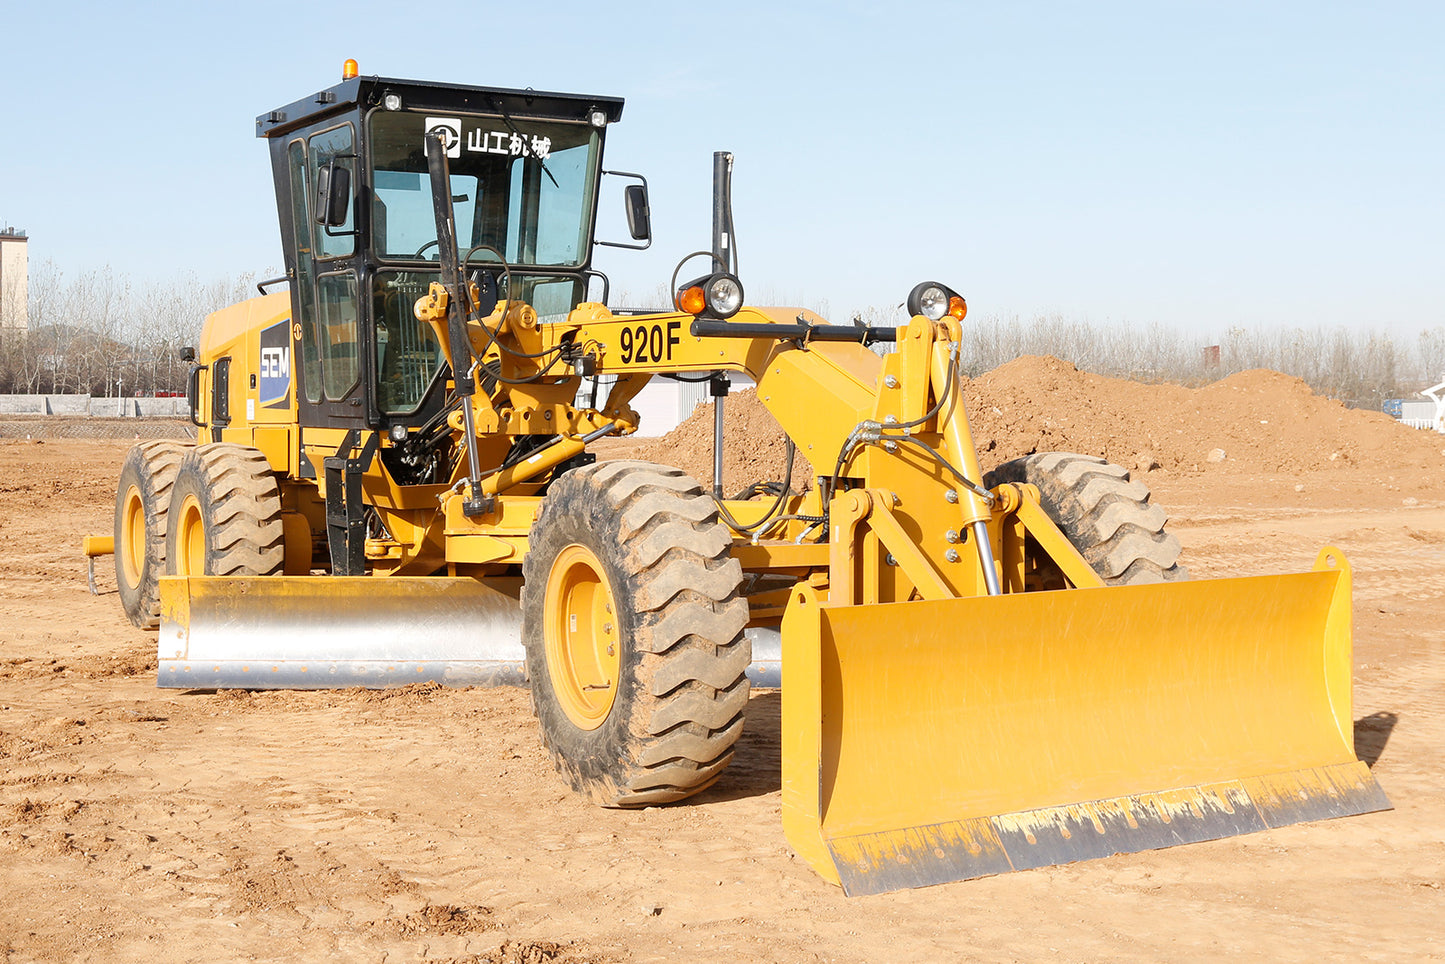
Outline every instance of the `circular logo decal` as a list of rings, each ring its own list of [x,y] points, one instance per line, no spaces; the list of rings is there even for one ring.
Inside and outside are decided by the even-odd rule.
[[[450,122],[435,123],[427,129],[426,134],[435,134],[439,136],[449,156],[458,148],[460,141],[460,131]]]

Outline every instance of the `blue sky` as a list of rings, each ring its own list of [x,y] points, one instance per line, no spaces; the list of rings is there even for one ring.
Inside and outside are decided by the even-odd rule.
[[[677,257],[709,244],[711,152],[732,150],[741,275],[752,302],[826,303],[838,320],[865,306],[895,306],[916,281],[937,278],[965,293],[975,314],[1167,325],[1191,331],[1324,325],[1379,329],[1403,338],[1445,322],[1445,3],[1057,3],[403,4],[52,4],[5,3],[4,121],[0,125],[0,222],[29,231],[32,263],[50,260],[67,273],[108,266],[137,280],[163,280],[188,271],[207,278],[280,267],[268,155],[254,135],[254,116],[336,83],[346,57],[383,76],[618,95],[628,99],[622,122],[609,131],[607,166],[648,175],[656,242],[644,255],[602,249],[597,262],[619,289],[643,294],[666,282]]]

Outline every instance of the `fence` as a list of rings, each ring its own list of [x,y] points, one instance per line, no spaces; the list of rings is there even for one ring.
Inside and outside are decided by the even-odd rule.
[[[96,397],[86,394],[0,394],[0,415],[83,416],[113,418],[188,418],[188,403],[184,397]]]
[[[1387,412],[1395,416],[1403,424],[1416,429],[1429,430],[1445,433],[1445,402],[1436,402],[1432,397],[1431,401],[1401,400],[1391,400],[1394,404],[1387,408]]]

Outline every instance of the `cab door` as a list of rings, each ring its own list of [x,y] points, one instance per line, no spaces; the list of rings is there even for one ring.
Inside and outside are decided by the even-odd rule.
[[[366,422],[365,390],[370,339],[359,291],[355,193],[359,185],[355,127],[350,117],[339,121],[334,119],[296,134],[286,146],[291,198],[292,267],[293,339],[298,342],[298,421],[304,427],[355,427]],[[337,168],[346,170],[349,194],[344,223],[328,226],[318,215],[317,185]]]

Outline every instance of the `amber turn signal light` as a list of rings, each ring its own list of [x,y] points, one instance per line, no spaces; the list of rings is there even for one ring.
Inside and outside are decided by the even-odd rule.
[[[714,319],[725,320],[732,317],[741,309],[743,302],[743,291],[740,280],[725,271],[689,281],[678,289],[675,302],[678,309],[696,316],[705,314]]]
[[[695,315],[699,314],[706,309],[706,298],[703,288],[699,285],[693,285],[680,291],[677,297],[677,305],[680,311]]]

